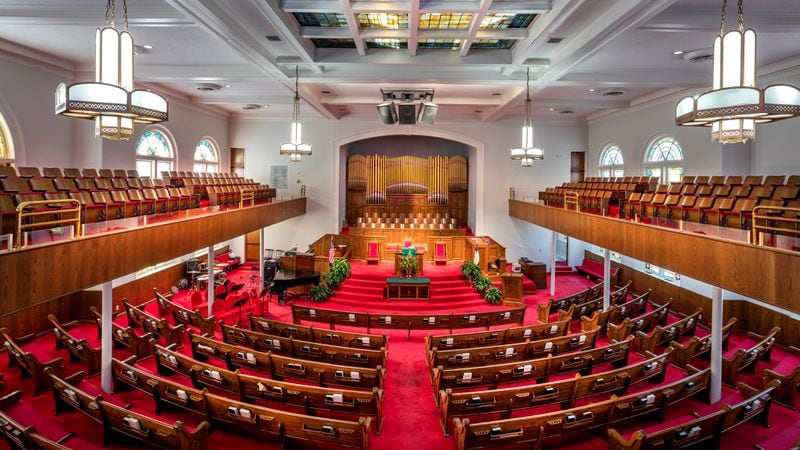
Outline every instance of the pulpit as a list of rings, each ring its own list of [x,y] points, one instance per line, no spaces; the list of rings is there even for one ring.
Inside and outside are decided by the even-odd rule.
[[[397,251],[399,252],[394,252],[395,274],[397,276],[403,276],[401,268],[402,251]],[[423,264],[424,252],[416,251],[416,257],[417,263],[416,276],[420,276],[423,275]]]
[[[522,304],[523,302],[523,291],[522,274],[520,273],[508,272],[502,274],[503,303],[507,305]]]

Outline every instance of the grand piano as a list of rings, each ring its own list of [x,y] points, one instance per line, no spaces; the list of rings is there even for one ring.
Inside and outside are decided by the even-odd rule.
[[[308,285],[314,285],[319,283],[320,279],[320,273],[315,271],[303,270],[286,271],[282,270],[278,270],[273,279],[269,289],[270,299],[273,294],[278,295],[278,303],[283,305],[286,301],[288,288]]]

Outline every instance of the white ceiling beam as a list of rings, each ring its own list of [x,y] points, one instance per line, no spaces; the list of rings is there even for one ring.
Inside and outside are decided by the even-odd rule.
[[[479,30],[484,17],[487,13],[492,4],[492,0],[481,0],[480,7],[478,11],[472,16],[470,24],[468,28],[468,36],[460,44],[459,52],[461,56],[466,56],[471,48],[472,42],[475,38]]]
[[[495,2],[489,12],[504,13],[529,13],[538,14],[549,13],[552,9],[552,0],[545,0],[541,1],[511,1]]]
[[[322,27],[300,27],[299,32],[299,37],[306,39],[316,38],[335,39],[347,39],[351,38],[351,32],[346,28]]]
[[[552,82],[552,85],[565,86],[621,86],[668,86],[695,85],[700,79],[710,83],[708,75],[708,65],[699,64],[691,69],[673,70],[661,69],[662,70],[643,69],[613,70],[598,72],[594,71],[588,72],[573,71]]]
[[[471,1],[462,1],[440,0],[435,0],[433,1],[427,1],[421,9],[422,12],[473,12],[478,11],[481,7],[481,0]]]
[[[325,104],[348,105],[374,105],[380,102],[380,98],[379,91],[376,89],[373,96],[346,96],[324,95],[319,99]],[[441,105],[484,105],[495,106],[499,104],[500,100],[495,97],[435,97],[434,98],[436,104]]]
[[[355,43],[357,51],[360,56],[366,55],[366,45],[363,39],[358,36],[359,30],[359,25],[355,15],[350,5],[350,0],[339,0],[339,5],[346,19],[351,36]]]
[[[410,37],[410,33],[408,29],[391,29],[369,28],[359,30],[358,34],[359,38],[364,39],[407,39]]]
[[[420,0],[411,0],[408,20],[408,24],[410,35],[407,45],[408,47],[408,55],[412,57],[416,56],[419,38],[419,24],[420,14],[419,12]]]
[[[0,25],[33,25],[40,26],[44,25],[71,26],[81,27],[88,26],[103,26],[105,19],[105,6],[99,7],[49,6],[0,6]],[[128,18],[129,26],[134,27],[193,27],[197,24],[183,16],[173,8],[166,6],[161,7],[137,7],[132,9]],[[117,16],[120,23],[121,6],[119,7]]]
[[[221,94],[210,94],[207,96],[190,96],[190,100],[195,103],[200,104],[214,105],[223,104],[247,104],[251,103],[275,105],[283,104],[288,105],[292,104],[292,97],[284,95],[278,96],[231,95]]]
[[[314,13],[339,12],[340,8],[338,0],[284,0],[279,2],[279,9],[288,12]]]
[[[321,73],[322,69],[313,63],[313,59],[316,49],[306,40],[301,37],[297,28],[294,24],[294,19],[290,18],[288,14],[278,9],[276,0],[261,1],[259,0],[252,0],[254,5],[264,16],[275,29],[284,42],[295,50],[300,59],[305,63],[308,68],[317,73]]]
[[[350,4],[350,8],[354,13],[371,12],[407,12],[411,6],[411,1],[398,1],[384,2],[380,1],[376,2],[366,1],[355,1]]]

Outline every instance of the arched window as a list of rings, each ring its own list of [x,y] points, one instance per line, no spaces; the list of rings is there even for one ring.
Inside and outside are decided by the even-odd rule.
[[[610,144],[605,147],[601,153],[599,163],[599,176],[604,178],[617,177],[624,177],[623,157],[621,149],[616,145]]]
[[[219,161],[217,148],[214,142],[209,138],[204,138],[197,143],[195,150],[193,171],[211,173],[218,172],[218,165]]]
[[[136,148],[136,168],[140,176],[148,176],[151,178],[158,178],[162,172],[173,170],[175,161],[173,147],[171,140],[165,133],[157,129],[147,129],[143,133],[138,142]]]
[[[647,150],[645,158],[645,175],[659,178],[659,182],[663,184],[680,182],[684,173],[683,164],[683,152],[681,147],[677,140],[671,136],[659,136],[652,140]]]
[[[14,162],[14,156],[13,147],[11,139],[11,135],[4,117],[0,113],[0,165],[12,165]]]

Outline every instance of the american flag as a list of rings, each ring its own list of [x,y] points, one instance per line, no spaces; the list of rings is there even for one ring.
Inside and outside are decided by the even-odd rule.
[[[329,250],[329,255],[328,253],[329,259],[329,263],[332,264],[333,264],[335,259],[334,256],[335,251],[334,246],[333,240],[331,240],[331,244]]]

